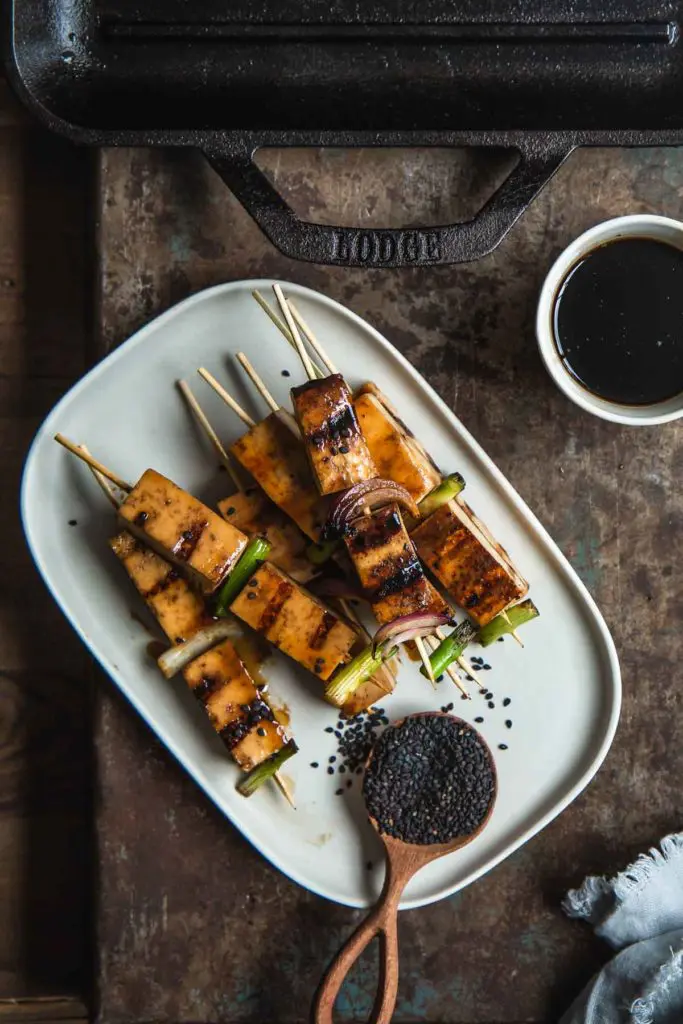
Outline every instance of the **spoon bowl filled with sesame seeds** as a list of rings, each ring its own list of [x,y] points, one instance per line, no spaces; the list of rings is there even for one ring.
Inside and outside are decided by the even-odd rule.
[[[373,938],[379,935],[381,943],[378,993],[370,1020],[372,1024],[389,1024],[397,999],[399,959],[397,921],[400,897],[409,880],[428,863],[459,850],[479,835],[491,817],[497,793],[497,776],[491,751],[477,731],[465,721],[443,712],[427,712],[407,716],[385,730],[370,753],[362,786],[369,821],[383,840],[387,862],[384,886],[376,905],[338,953],[323,980],[316,996],[313,1018],[316,1024],[333,1024],[334,1004],[347,973]]]

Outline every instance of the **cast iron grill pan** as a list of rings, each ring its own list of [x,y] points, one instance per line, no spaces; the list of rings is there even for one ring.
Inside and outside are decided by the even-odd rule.
[[[683,141],[683,54],[680,36],[683,2],[646,0],[425,0],[413,3],[300,0],[149,0],[13,0],[8,6],[6,69],[20,96],[49,126],[82,143],[114,145],[192,145],[200,148],[275,245],[291,257],[323,263],[377,266],[463,262],[478,258],[494,248],[576,145],[674,145]],[[258,147],[287,145],[504,146],[518,150],[519,161],[507,180],[472,221],[423,229],[357,229],[300,222],[252,160]]]

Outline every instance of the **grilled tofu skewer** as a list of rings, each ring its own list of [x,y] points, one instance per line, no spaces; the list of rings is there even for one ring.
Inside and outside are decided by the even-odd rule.
[[[315,568],[306,556],[307,540],[295,524],[274,504],[257,484],[245,487],[236,471],[230,456],[191,390],[185,381],[179,381],[178,386],[200,426],[211,442],[229,473],[236,490],[232,495],[219,501],[218,508],[224,519],[245,533],[248,537],[263,536],[271,546],[268,559],[299,582],[304,583],[314,575]]]
[[[469,533],[469,542],[459,551],[451,549],[449,573],[440,573],[434,566],[439,565],[439,544],[430,543],[428,527],[410,530],[421,557],[454,600],[478,623],[478,616],[471,612],[485,588],[492,617],[524,597],[529,587],[517,572],[506,554],[467,505],[458,501],[464,521],[459,536]],[[417,502],[422,501],[442,480],[441,474],[424,447],[408,429],[385,395],[373,383],[366,383],[355,396],[354,407],[370,453],[378,468],[377,475],[399,482]],[[310,328],[296,311],[292,316],[329,369],[332,365]],[[489,576],[479,588],[471,589],[472,578],[481,566]],[[438,538],[446,543],[448,530],[442,526]],[[521,645],[518,634],[512,630],[513,638]],[[434,512],[438,523],[443,512]]]
[[[122,526],[161,556],[175,565],[191,578],[200,591],[211,594],[231,572],[247,544],[247,537],[198,500],[153,469],[146,470],[135,486],[131,486],[90,455],[86,455],[80,448],[59,434],[54,439],[117,485],[126,495],[118,510]]]
[[[183,672],[185,680],[205,708],[212,725],[222,738],[238,766],[245,771],[251,771],[287,747],[289,742],[250,676],[232,642],[226,639],[192,661]],[[203,600],[169,564],[125,530],[110,540],[110,546],[172,645],[188,640],[211,621]],[[101,470],[90,464],[91,470],[111,504],[118,509],[120,504]],[[279,774],[275,771],[273,778],[287,800],[294,809],[292,794]],[[89,457],[88,449],[80,444],[79,450]]]
[[[321,495],[332,495],[379,475],[359,426],[353,406],[351,393],[343,377],[335,372],[321,379],[316,377],[290,308],[278,284],[273,288],[309,379],[308,383],[291,389],[295,416],[300,429],[313,474]],[[427,603],[424,595],[418,596],[413,588],[411,611],[436,610],[439,603],[445,610],[445,604],[423,574],[424,590],[432,589]],[[430,682],[435,683],[428,652],[421,638],[416,638],[415,644]],[[365,587],[367,587],[356,559],[358,545],[350,546],[347,542],[347,548]],[[390,584],[385,571],[385,584],[400,589],[404,580],[395,574]],[[316,349],[328,368],[335,369],[316,339]],[[396,515],[408,549],[413,548],[397,511]],[[375,600],[373,610],[381,623],[388,621]],[[307,335],[312,333],[299,314]],[[364,519],[371,523],[373,518],[367,514]]]

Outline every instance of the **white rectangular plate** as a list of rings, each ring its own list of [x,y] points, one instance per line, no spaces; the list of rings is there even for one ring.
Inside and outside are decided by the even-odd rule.
[[[288,402],[288,387],[303,380],[298,359],[250,296],[255,286],[269,294],[271,281],[248,281],[219,286],[193,296],[157,318],[97,366],[62,399],[39,430],[26,463],[21,507],[26,534],[37,566],[71,624],[141,715],[228,818],[270,861],[297,882],[330,899],[355,907],[366,906],[379,892],[382,870],[367,871],[367,861],[381,862],[379,841],[366,821],[358,781],[342,797],[334,794],[349,776],[330,775],[324,770],[337,742],[324,728],[336,722],[335,712],[322,701],[315,681],[277,653],[264,664],[273,695],[287,704],[300,753],[286,765],[299,809],[292,811],[273,786],[246,800],[234,791],[238,772],[181,679],[166,683],[146,652],[148,634],[130,612],[143,613],[142,603],[104,542],[115,531],[112,510],[89,472],[51,439],[56,430],[83,444],[126,479],[134,480],[151,465],[207,501],[226,495],[226,479],[191,423],[173,382],[187,377],[226,442],[239,436],[241,424],[194,373],[201,363],[230,385],[257,417],[266,412],[245,386],[232,356],[243,349],[282,403]],[[493,668],[481,674],[496,697],[494,711],[473,685],[473,701],[464,702],[447,678],[435,692],[412,664],[404,665],[397,692],[383,703],[390,719],[455,702],[455,712],[471,722],[483,715],[481,731],[494,752],[499,776],[498,801],[490,824],[472,845],[425,868],[409,885],[401,907],[417,907],[447,896],[488,871],[546,825],[578,795],[599,768],[613,738],[620,707],[620,675],[614,644],[588,592],[528,508],[453,414],[399,353],[369,325],[340,305],[309,289],[284,284],[352,387],[369,378],[380,384],[444,471],[460,471],[467,480],[467,500],[506,547],[528,581],[542,617],[524,628],[524,651],[508,639],[481,652]]]

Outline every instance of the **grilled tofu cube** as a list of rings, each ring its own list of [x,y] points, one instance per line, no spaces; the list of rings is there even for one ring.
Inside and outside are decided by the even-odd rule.
[[[421,446],[385,403],[380,392],[361,390],[354,400],[354,406],[359,423],[377,470],[377,475],[382,478],[392,480],[406,488],[417,503],[441,482],[442,475]]]
[[[149,548],[139,542],[128,531],[123,531],[109,541],[109,545],[126,570],[133,583],[158,621],[161,628],[171,643],[176,644],[185,641],[198,629],[207,624],[208,620],[203,601],[176,569]]]
[[[350,487],[361,481],[378,476],[377,470],[360,428],[352,402],[352,395],[342,376],[335,374],[325,378],[308,382],[291,390],[294,410],[317,486],[322,495],[332,494]]]
[[[448,611],[445,601],[427,578],[416,551],[404,525],[397,506],[392,505],[369,516],[362,517],[354,521],[345,539],[347,549],[376,618],[382,625],[404,615],[422,612],[444,613]]]
[[[514,567],[507,554],[466,504],[452,500],[439,508],[412,531],[412,536],[420,556],[454,601],[466,611],[478,626],[483,626],[511,604],[521,599],[528,592],[528,585]]]
[[[276,721],[269,705],[264,701],[231,641],[227,640],[197,658],[186,667],[183,674],[186,682],[195,696],[202,704],[214,729],[219,735],[239,766],[247,772],[269,758],[287,742],[284,732]]]
[[[254,479],[275,505],[291,518],[306,536],[317,542],[325,518],[311,473],[303,444],[274,412],[253,427],[231,446],[231,452]]]
[[[358,634],[324,604],[271,563],[265,562],[256,571],[231,606],[231,611],[280,650],[325,682],[338,666],[347,662]]]
[[[229,497],[218,502],[218,508],[223,518],[239,529],[250,538],[257,536],[265,537],[271,545],[269,560],[299,582],[305,582],[315,574],[315,568],[306,556],[307,540],[299,529],[266,495],[259,487],[253,487],[245,491],[236,493]]]
[[[123,526],[164,558],[183,569],[204,593],[211,593],[232,569],[247,543],[247,537],[198,500],[154,470],[148,468],[118,510]]]

